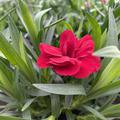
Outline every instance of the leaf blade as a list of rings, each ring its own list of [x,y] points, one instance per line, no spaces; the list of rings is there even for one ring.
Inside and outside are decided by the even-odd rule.
[[[34,84],[32,85],[39,89],[46,92],[54,94],[65,95],[86,95],[85,91],[83,87],[84,86],[79,85],[67,84]]]

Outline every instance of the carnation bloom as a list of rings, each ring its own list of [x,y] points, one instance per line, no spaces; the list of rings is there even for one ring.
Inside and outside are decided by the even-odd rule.
[[[94,50],[94,44],[92,39],[90,35],[86,35],[82,38],[81,39],[77,39],[73,32],[69,30],[66,30],[61,34],[60,39],[60,43],[58,48],[47,44],[45,43],[41,43],[39,46],[41,53],[37,60],[37,65],[41,68],[45,68],[50,67],[58,74],[64,76],[72,76],[76,78],[85,78],[89,76],[90,74],[95,72],[99,70],[100,66],[100,58],[92,55],[92,54]]]

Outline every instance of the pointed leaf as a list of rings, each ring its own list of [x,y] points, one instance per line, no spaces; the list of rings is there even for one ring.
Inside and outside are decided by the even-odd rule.
[[[6,57],[13,65],[17,65],[19,68],[28,79],[29,80],[31,81],[32,80],[35,78],[32,76],[33,77],[31,80],[31,76],[30,78],[31,74],[30,71],[25,63],[20,56],[14,49],[12,46],[6,39],[3,35],[4,34],[0,33],[0,49],[2,52]]]
[[[37,44],[38,37],[37,39],[38,33],[37,28],[31,14],[29,9],[27,5],[24,0],[18,0],[19,8],[19,10],[17,10],[18,16],[20,17],[21,21],[29,34],[31,39],[30,39],[32,44],[33,44],[36,50],[37,54],[39,54],[39,50]]]
[[[20,35],[16,25],[15,24],[12,18],[11,17],[10,15],[8,18],[8,20],[9,28],[12,41],[12,44],[16,51],[19,53],[19,41]]]
[[[57,119],[60,113],[60,99],[59,95],[51,95],[51,105],[52,115],[54,115]]]
[[[120,117],[120,104],[115,104],[117,105],[112,105],[108,107],[100,113],[104,114],[105,116],[112,117]]]
[[[73,30],[72,26],[68,23],[69,22],[63,21],[64,25],[66,28],[67,29],[73,31]]]
[[[22,33],[20,33],[19,45],[21,58],[23,59],[26,64],[27,64],[26,57],[25,49],[23,41],[24,39]]]
[[[88,106],[84,105],[83,107],[88,111],[90,112],[98,118],[100,118],[102,120],[106,120],[108,119],[104,117],[101,113],[94,109]]]
[[[29,100],[23,105],[25,106],[23,106],[21,111],[25,111],[32,103],[35,99],[36,98],[34,98]]]
[[[93,55],[103,57],[107,57],[116,58],[120,58],[120,53],[119,49],[115,46],[108,46],[106,47],[105,47],[94,52]]]
[[[33,84],[35,87],[43,91],[54,94],[65,95],[86,95],[85,90],[82,85],[75,84],[77,85],[71,84]]]
[[[95,43],[95,48],[98,49],[100,48],[100,46],[101,40],[100,42],[101,38],[101,28],[99,24],[98,23],[95,18],[93,18],[90,14],[86,14],[88,19],[91,26],[92,32],[92,36]]]
[[[107,45],[113,45],[118,46],[118,36],[117,27],[113,13],[113,11],[110,7],[109,9],[109,25],[108,30],[107,41]]]
[[[43,10],[39,12],[36,14],[34,20],[35,18],[36,26],[38,27],[38,31],[42,30],[41,29],[41,23],[42,25],[41,21],[44,14],[51,10],[51,8],[49,8],[44,10]]]
[[[116,94],[120,92],[120,81],[115,81],[117,82],[111,83],[107,85],[92,92],[89,92],[87,97],[89,98],[87,99],[92,99],[105,96],[112,95]]]
[[[0,120],[27,120],[29,119],[25,119],[17,117],[8,116],[4,116],[0,115]]]

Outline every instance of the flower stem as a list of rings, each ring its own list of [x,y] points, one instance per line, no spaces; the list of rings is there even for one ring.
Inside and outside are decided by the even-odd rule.
[[[0,22],[5,18],[11,13],[16,10],[16,7],[15,7],[11,9],[10,9],[5,15],[0,18]]]

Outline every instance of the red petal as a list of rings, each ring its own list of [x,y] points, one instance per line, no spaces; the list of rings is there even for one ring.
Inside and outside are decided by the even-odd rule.
[[[93,53],[94,49],[94,43],[91,36],[90,35],[86,35],[78,41],[77,47],[75,51],[75,56],[78,58],[84,57],[89,55]]]
[[[48,66],[49,59],[46,57],[42,55],[38,57],[37,62],[38,67],[43,68],[47,68]]]
[[[63,54],[63,55],[71,57],[76,46],[76,42],[77,42],[76,38],[73,32],[69,30],[67,30],[63,32],[60,37],[60,48]]]
[[[60,49],[50,45],[43,43],[41,43],[39,47],[41,52],[41,54],[43,54],[49,57],[56,56],[62,56]]]
[[[64,64],[60,66],[55,65],[57,66],[53,66],[53,69],[57,74],[65,76],[70,76],[77,73],[78,72],[80,68],[80,64],[79,61],[78,61],[75,59],[71,58],[71,62],[69,62],[66,64],[62,63]],[[73,65],[73,63],[74,63],[74,64]]]
[[[95,72],[99,70],[100,68],[100,58],[98,57],[92,56],[88,56],[90,57],[87,57],[83,59],[82,58],[81,68],[78,73],[74,75],[74,77],[79,78],[85,78],[89,76],[90,74]]]
[[[55,58],[50,58],[50,60],[49,64],[58,66],[62,66],[60,67],[67,65],[71,63],[74,64],[75,62],[70,59],[72,58],[65,56],[61,56],[63,57]]]

